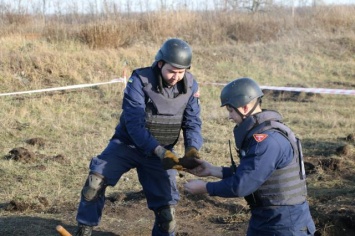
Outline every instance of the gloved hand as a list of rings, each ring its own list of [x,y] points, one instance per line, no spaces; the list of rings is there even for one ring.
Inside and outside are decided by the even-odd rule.
[[[185,156],[184,154],[183,158],[179,158],[179,164],[184,168],[189,169],[193,169],[199,165],[199,163],[194,159],[201,159],[201,158],[197,149],[193,147],[187,147],[185,151]]]
[[[169,150],[166,149],[161,146],[158,146],[154,151],[157,156],[160,157],[163,167],[166,170],[171,169],[175,169],[180,171],[184,169],[183,168],[179,163],[179,159],[178,156]]]

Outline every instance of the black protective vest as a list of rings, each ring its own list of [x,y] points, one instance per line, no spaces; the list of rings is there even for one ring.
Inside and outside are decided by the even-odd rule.
[[[281,169],[276,169],[272,174],[267,181],[263,183],[259,189],[245,198],[248,203],[251,207],[288,205],[301,204],[306,200],[307,191],[306,186],[302,149],[300,141],[294,134],[289,127],[285,126],[282,122],[282,118],[280,114],[274,111],[263,110],[265,111],[248,118],[246,125],[242,123],[243,127],[238,127],[234,130],[236,139],[236,144],[239,150],[239,153],[242,158],[248,150],[246,150],[254,134],[260,134],[267,130],[275,130],[284,136],[291,143],[293,150],[293,159],[289,165]]]
[[[174,98],[168,98],[159,92],[159,79],[160,73],[151,69],[144,69],[142,70],[138,70],[137,73],[144,86],[143,90],[147,97],[146,102],[146,127],[162,146],[174,146],[178,140],[182,125],[183,115],[189,99],[192,94],[193,77],[190,73],[186,72],[183,80],[178,83],[184,83],[184,89]]]

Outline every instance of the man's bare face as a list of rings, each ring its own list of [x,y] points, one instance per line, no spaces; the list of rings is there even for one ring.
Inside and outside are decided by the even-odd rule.
[[[186,70],[187,69],[183,69],[177,68],[167,63],[163,64],[165,65],[160,64],[162,65],[161,69],[161,73],[163,77],[164,80],[168,86],[173,86],[181,80],[182,80],[185,74]]]

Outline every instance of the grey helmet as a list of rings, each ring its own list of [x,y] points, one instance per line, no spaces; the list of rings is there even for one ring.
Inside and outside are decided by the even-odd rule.
[[[192,52],[191,48],[188,43],[180,39],[176,38],[166,40],[157,53],[155,57],[155,61],[163,61],[170,64],[175,67],[178,68],[182,69],[186,69],[190,68],[191,64],[192,56]]]
[[[243,106],[247,104],[256,98],[260,98],[264,95],[260,87],[253,79],[247,78],[239,78],[229,83],[222,89],[220,97],[221,101],[221,105],[222,107],[228,105],[234,108],[238,108]]]

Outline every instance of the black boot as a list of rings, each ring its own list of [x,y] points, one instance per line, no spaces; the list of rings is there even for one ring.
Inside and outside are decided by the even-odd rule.
[[[93,227],[91,226],[80,224],[78,224],[78,226],[77,231],[76,231],[74,236],[90,236],[92,235],[92,231]]]

